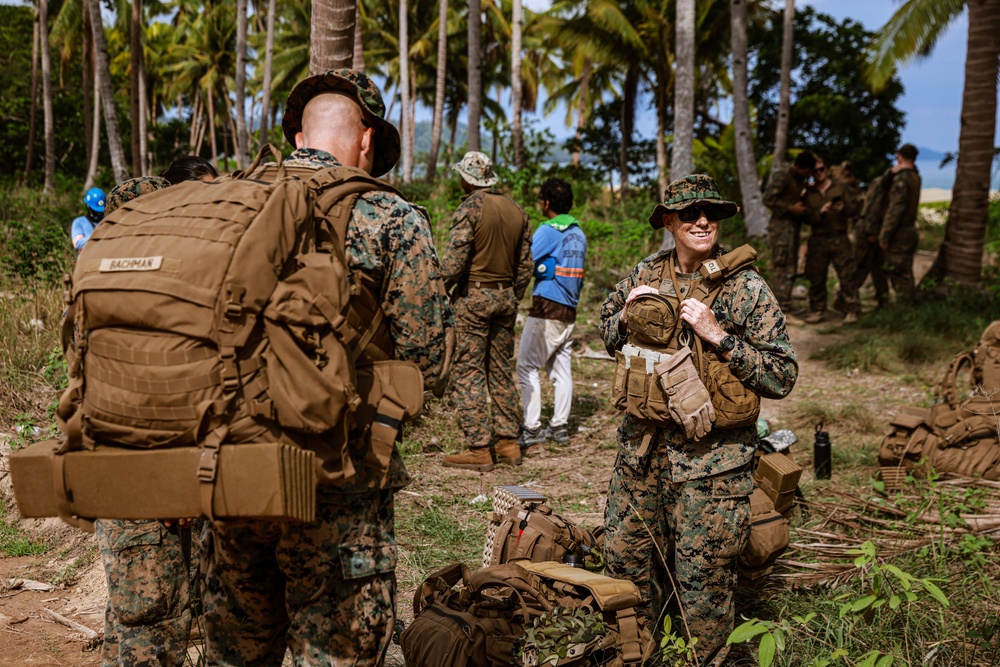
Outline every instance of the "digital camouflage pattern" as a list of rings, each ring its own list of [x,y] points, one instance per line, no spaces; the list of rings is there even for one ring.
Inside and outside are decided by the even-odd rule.
[[[651,550],[646,525],[652,529],[668,560],[672,556],[689,624],[694,621],[702,633],[698,653],[709,652],[732,630],[731,590],[735,581],[737,557],[746,538],[752,480],[749,468],[758,440],[755,426],[714,431],[698,441],[688,440],[678,423],[658,429],[627,413],[617,432],[618,452],[605,513],[606,540],[605,553],[611,576],[634,580],[644,594],[642,613],[651,620],[660,614],[661,592],[666,590],[663,566],[655,549]],[[782,398],[792,390],[798,374],[798,365],[786,331],[784,315],[763,278],[750,268],[727,278],[712,308],[721,327],[737,339],[729,365],[732,372],[750,390],[765,398]],[[618,283],[601,307],[601,332],[608,352],[612,354],[627,342],[627,332],[618,324],[627,295],[638,285],[656,285],[669,252],[661,251],[641,261],[627,278]],[[679,282],[692,284],[700,274],[678,274]],[[664,281],[659,288],[666,294],[673,295],[673,281]],[[726,251],[717,245],[711,256],[720,257]],[[650,436],[649,448],[641,446],[648,429]]]
[[[919,203],[921,179],[916,169],[905,168],[897,172],[890,187],[888,204],[883,218],[878,240],[884,252],[882,269],[901,303],[912,303],[915,298],[916,287],[913,272],[913,263],[919,239],[915,225]]]
[[[857,314],[861,312],[859,292],[867,277],[871,275],[877,301],[880,306],[886,302],[888,291],[888,281],[883,271],[883,254],[878,242],[878,236],[888,201],[889,190],[895,174],[890,168],[874,179],[866,191],[855,231],[855,244],[851,279],[843,291],[847,311]]]
[[[806,177],[798,174],[790,163],[772,176],[764,195],[763,202],[770,209],[772,214],[768,229],[768,237],[771,253],[770,285],[779,304],[786,309],[790,309],[792,305],[791,293],[797,270],[798,253],[801,219],[794,217],[787,209],[803,198],[807,182]]]
[[[841,182],[833,181],[824,193],[815,186],[810,186],[807,190],[805,201],[808,208],[807,221],[811,228],[807,248],[805,273],[809,284],[809,304],[811,312],[822,312],[826,310],[828,297],[827,280],[830,264],[834,266],[840,285],[840,296],[847,302],[845,295],[846,287],[853,280],[854,262],[854,252],[848,233],[850,222],[856,211],[857,203],[850,188]],[[821,213],[822,206],[838,197],[843,201],[844,208],[839,212],[832,208],[825,213]]]
[[[338,490],[321,488],[317,501],[317,521],[309,524],[274,522],[213,522],[207,531],[204,566],[208,665],[280,664],[287,644],[297,664],[377,664],[387,647],[394,623],[396,551],[393,520],[393,492],[410,481],[401,457],[395,451],[385,482],[359,465],[359,476]],[[380,298],[397,359],[412,361],[421,368],[426,388],[436,387],[448,373],[446,348],[452,334],[453,318],[425,211],[388,192],[367,192],[356,201],[346,232],[345,247],[349,269],[363,276],[364,285]],[[339,165],[333,155],[316,149],[297,149],[282,163],[290,173]],[[333,203],[320,196],[317,203],[318,215]],[[352,453],[364,449],[365,442],[350,442]],[[260,167],[262,173],[275,169],[273,164]]]
[[[468,151],[459,162],[453,164],[451,168],[460,174],[464,180],[477,187],[490,187],[496,184],[499,179],[493,168],[492,160],[484,153],[477,151]]]
[[[475,241],[477,227],[487,225],[498,226],[499,222],[484,215],[486,197],[503,195],[494,190],[477,190],[465,198],[452,217],[448,250],[442,259],[442,270],[447,287],[455,286],[452,297],[456,326],[456,356],[450,382],[451,394],[457,408],[459,422],[470,448],[488,447],[494,434],[497,439],[517,437],[520,424],[519,393],[514,377],[514,328],[518,303],[526,290],[533,273],[530,226],[527,214],[517,206],[522,219],[521,235],[515,257],[515,273],[505,277],[513,285],[497,289],[480,289],[469,284],[469,274],[476,254]],[[488,410],[488,397],[492,400],[493,408]]]
[[[355,98],[358,102],[364,116],[376,128],[374,157],[371,175],[378,177],[388,172],[398,161],[401,151],[401,142],[398,130],[385,119],[386,108],[377,85],[363,72],[351,69],[339,69],[308,77],[297,84],[289,96],[282,118],[282,128],[285,138],[292,146],[296,146],[295,135],[301,131],[302,115],[307,103],[314,97],[320,94],[341,91]]]
[[[166,527],[157,520],[130,521],[98,519],[95,527],[97,541],[105,570],[109,596],[106,608],[104,641],[102,649],[102,667],[130,667],[151,664],[180,667],[185,663],[191,626],[198,613],[198,548],[192,541],[192,528]]]
[[[666,212],[682,209],[692,204],[706,203],[723,207],[726,213],[725,218],[733,217],[740,209],[734,202],[726,200],[720,195],[717,184],[713,178],[704,174],[693,174],[671,182],[665,193],[665,199],[663,203],[656,206],[647,220],[654,229],[661,229],[663,225],[662,215]]]
[[[280,666],[288,645],[295,665],[380,665],[393,631],[396,587],[394,572],[397,556],[394,534],[394,504],[392,490],[376,490],[364,493],[320,495],[316,522],[216,522],[206,539],[204,607],[206,620],[206,663],[218,667]]]
[[[145,194],[169,187],[171,183],[162,177],[154,176],[144,176],[126,180],[115,186],[108,195],[106,211],[108,215],[125,203]]]

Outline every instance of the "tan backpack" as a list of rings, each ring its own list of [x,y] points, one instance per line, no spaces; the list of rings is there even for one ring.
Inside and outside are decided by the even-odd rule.
[[[594,534],[553,512],[551,508],[543,504],[530,503],[526,505],[515,506],[500,519],[500,524],[494,535],[493,549],[489,565],[497,565],[520,559],[527,559],[535,562],[550,561],[562,561],[567,554],[572,554],[582,566],[587,559],[598,569],[603,565],[602,556]]]
[[[289,174],[274,147],[266,147],[247,171],[222,181],[184,183],[129,201],[103,221],[80,256],[66,293],[69,310],[64,337],[68,344],[70,385],[60,398],[59,424],[67,438],[63,450],[93,449],[96,443],[139,448],[202,446],[201,481],[213,484],[221,443],[286,441],[324,452],[325,466],[319,475],[329,481],[347,480],[355,473],[346,438],[352,414],[361,403],[354,364],[372,339],[385,340],[381,311],[359,319],[348,302],[357,291],[344,255],[344,237],[354,202],[361,192],[393,189],[358,169],[339,167],[310,171],[308,179]],[[269,149],[278,160],[273,182],[248,177]],[[313,218],[315,198],[321,194],[340,200],[324,219]],[[408,405],[391,415],[396,422],[420,410],[419,401],[401,400]],[[367,332],[349,322],[366,319]],[[391,347],[375,358],[391,359]]]
[[[973,395],[989,397],[1000,396],[1000,319],[989,324],[972,350],[961,352],[955,356],[939,386],[938,393],[940,400],[955,408],[962,400],[961,392],[964,388],[959,387],[958,379],[966,366],[968,367],[968,388]]]

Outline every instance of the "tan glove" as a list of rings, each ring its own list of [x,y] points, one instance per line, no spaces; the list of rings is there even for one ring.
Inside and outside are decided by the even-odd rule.
[[[659,363],[654,367],[662,387],[668,398],[668,409],[674,420],[684,428],[686,436],[696,440],[702,438],[711,430],[715,417],[715,412],[708,389],[704,385],[694,364],[690,348],[684,346],[668,359]]]

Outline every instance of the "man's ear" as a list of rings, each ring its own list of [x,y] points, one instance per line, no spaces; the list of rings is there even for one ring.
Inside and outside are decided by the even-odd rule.
[[[297,149],[305,148],[306,147],[303,133],[301,131],[296,133],[294,138],[295,140],[295,144]]]
[[[363,154],[368,154],[368,151],[374,151],[375,141],[375,135],[376,129],[373,127],[366,127],[362,136],[360,148]]]

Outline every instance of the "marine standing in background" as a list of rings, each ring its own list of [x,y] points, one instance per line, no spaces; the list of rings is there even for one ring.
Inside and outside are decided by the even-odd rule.
[[[524,420],[519,442],[522,449],[550,440],[562,444],[569,442],[568,422],[573,395],[572,364],[572,336],[576,319],[576,310],[584,278],[587,239],[576,219],[568,214],[573,205],[573,189],[567,181],[553,178],[545,181],[540,188],[538,199],[539,206],[546,219],[533,234],[531,247],[535,270],[535,285],[532,296],[532,306],[522,332],[517,363],[517,370],[524,412]],[[541,423],[541,389],[538,370],[545,368],[554,385],[554,410],[549,425],[543,429]]]
[[[814,155],[808,151],[803,151],[781,170],[773,174],[764,195],[763,202],[771,211],[771,218],[768,229],[768,236],[771,253],[770,285],[790,324],[802,324],[802,321],[792,316],[792,289],[797,270],[800,226],[808,211],[803,199],[808,182],[816,163]]]
[[[888,281],[883,269],[883,253],[878,243],[878,235],[888,203],[889,193],[895,174],[891,167],[873,180],[867,189],[855,229],[855,251],[851,277],[842,292],[847,313],[844,320],[845,325],[856,323],[861,312],[860,289],[869,275],[871,276],[878,307],[884,306],[888,298]]]
[[[457,351],[450,386],[469,451],[444,457],[444,466],[480,471],[491,471],[498,464],[521,465],[521,451],[517,440],[521,420],[518,391],[513,377],[514,329],[518,305],[532,277],[531,234],[528,215],[518,204],[493,187],[498,180],[491,161],[485,154],[473,150],[451,167],[461,175],[461,184],[466,196],[452,217],[449,244],[441,263],[446,286],[451,290],[456,325]]]
[[[75,218],[71,225],[71,240],[75,249],[81,251],[89,239],[95,227],[105,216],[106,199],[105,194],[100,188],[92,187],[84,194],[84,202],[86,209],[86,215]]]
[[[142,665],[181,666],[186,663],[189,636],[193,620],[198,613],[197,537],[188,521],[99,519],[95,520],[95,533],[105,571],[108,590],[101,660],[102,667],[137,667]],[[111,190],[107,198],[106,211],[108,216],[125,203],[145,194],[169,187],[171,183],[162,177],[140,177],[124,181]]]
[[[357,474],[346,481],[333,474],[330,450],[340,451],[336,443],[322,443],[316,448],[319,483],[314,523],[224,520],[207,522],[203,560],[207,665],[227,667],[281,664],[287,647],[296,665],[376,665],[382,662],[394,628],[397,550],[394,529],[394,493],[411,481],[395,446],[387,469],[370,464],[364,455],[369,452],[375,409],[363,402],[356,413],[347,445]],[[343,243],[354,286],[345,317],[353,323],[361,314],[365,327],[385,315],[370,342],[359,352],[358,373],[374,360],[387,358],[416,363],[423,375],[424,389],[437,388],[446,375],[451,349],[452,318],[426,213],[389,190],[364,191],[354,203]],[[392,169],[400,154],[400,134],[384,117],[385,109],[379,89],[364,73],[342,68],[299,81],[289,96],[282,123],[285,138],[297,148],[280,166],[285,172],[305,179],[328,167],[348,166],[377,177]],[[323,220],[340,199],[316,196],[315,218]],[[278,166],[268,162],[248,175],[268,182],[278,176]]]
[[[892,169],[894,174],[888,196],[888,203],[878,234],[878,244],[883,253],[885,271],[889,282],[895,292],[898,304],[913,304],[916,290],[913,271],[913,264],[919,238],[915,225],[919,206],[921,178],[914,163],[918,154],[917,148],[911,144],[905,144],[897,151],[895,164]]]
[[[642,598],[637,610],[650,630],[659,626],[664,606],[673,593],[694,638],[699,665],[720,665],[727,654],[726,639],[733,628],[738,556],[748,540],[753,457],[758,441],[756,425],[711,430],[700,438],[688,435],[685,426],[673,420],[661,427],[627,412],[617,432],[618,452],[606,500],[604,553],[609,575],[634,581]],[[664,203],[656,207],[648,220],[655,229],[665,227],[676,239],[676,249],[659,252],[639,262],[630,275],[618,283],[601,307],[601,332],[608,352],[613,354],[630,341],[628,306],[643,294],[659,294],[674,306],[675,322],[656,323],[659,330],[688,328],[746,389],[762,397],[779,398],[790,393],[799,372],[779,305],[759,273],[748,268],[726,277],[711,307],[691,296],[703,278],[699,270],[706,261],[721,257],[725,251],[717,245],[720,221],[736,214],[737,205],[722,198],[712,177],[696,174],[670,183]],[[669,374],[683,382],[697,379],[680,366]],[[681,400],[683,410],[698,409]],[[670,566],[676,590],[671,589]]]
[[[805,321],[816,325],[824,320],[827,306],[827,278],[830,265],[834,266],[842,292],[846,283],[851,280],[853,269],[853,251],[848,232],[849,221],[854,212],[854,198],[851,191],[845,184],[831,179],[824,158],[817,156],[814,171],[814,184],[808,187],[805,200],[808,210],[806,221],[811,227],[806,260],[806,277],[810,284],[808,296],[810,312]]]

